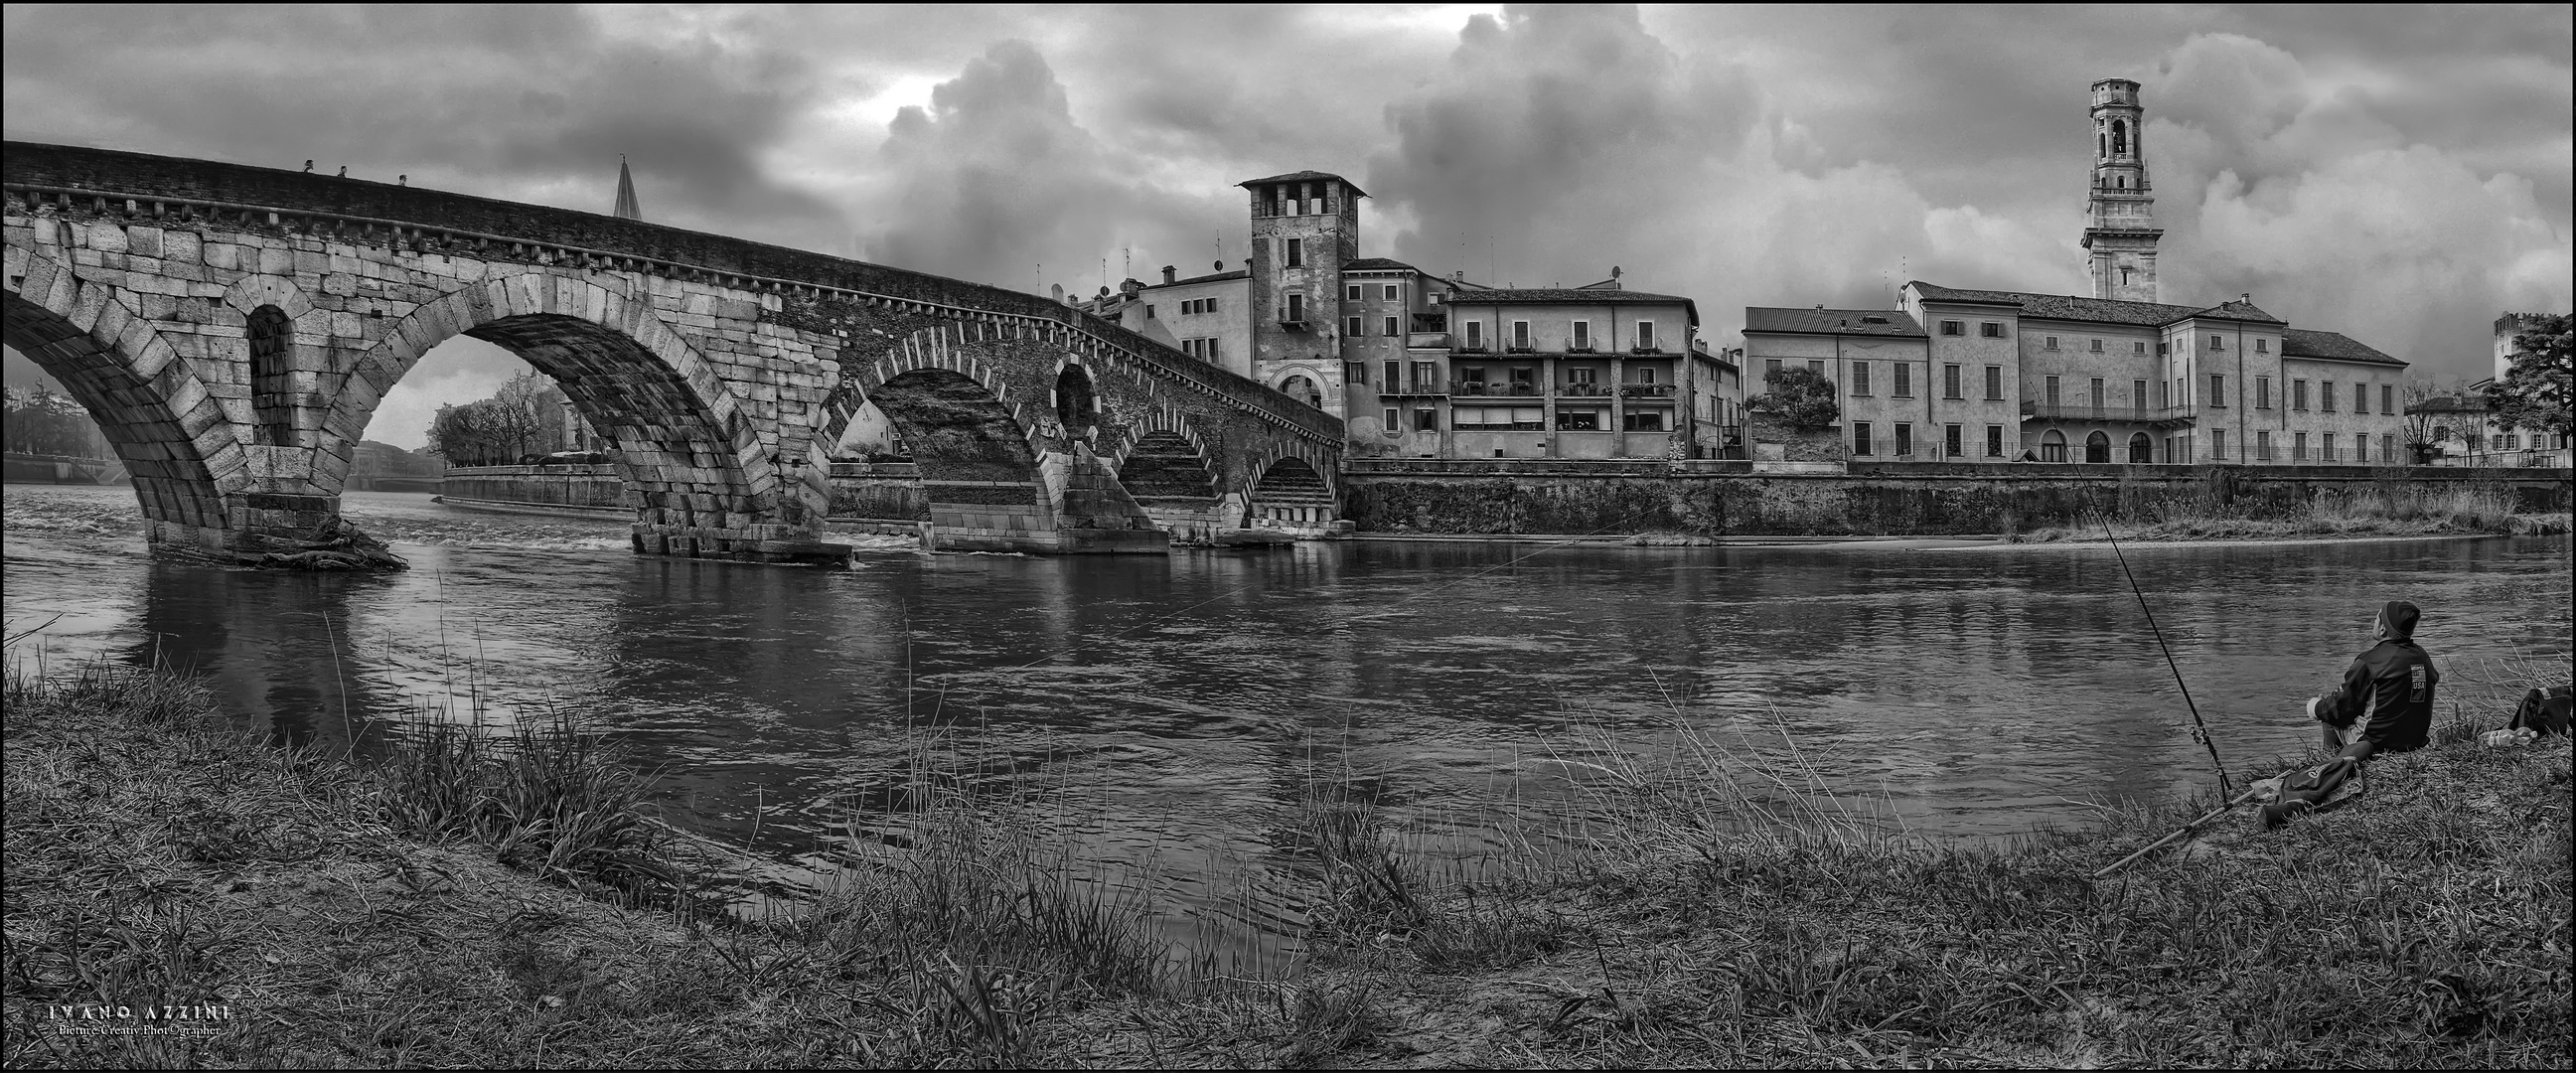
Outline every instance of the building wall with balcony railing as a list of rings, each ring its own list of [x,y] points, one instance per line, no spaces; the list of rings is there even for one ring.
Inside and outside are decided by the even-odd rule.
[[[1473,291],[1459,291],[1449,309],[1448,331],[1464,348],[1468,338],[1465,322],[1476,321],[1481,344],[1491,353],[1590,353],[1605,356],[1638,354],[1640,322],[1653,323],[1653,353],[1672,355],[1684,352],[1691,336],[1687,309],[1679,303],[1620,302],[1549,304],[1476,302]],[[1512,333],[1515,321],[1530,324],[1525,351],[1510,349],[1524,344]],[[1588,323],[1585,340],[1578,347],[1573,326],[1578,320]]]

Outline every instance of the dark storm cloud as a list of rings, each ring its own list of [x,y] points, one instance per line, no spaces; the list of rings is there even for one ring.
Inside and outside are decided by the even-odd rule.
[[[407,172],[413,183],[595,211],[609,208],[619,153],[632,157],[650,219],[782,242],[844,231],[837,209],[764,173],[760,158],[813,103],[806,61],[769,45],[721,44],[712,35],[653,40],[612,34],[592,12],[556,8],[299,8],[12,8],[7,23],[7,116],[13,134],[64,136],[119,148],[294,168],[305,159],[377,180]]]

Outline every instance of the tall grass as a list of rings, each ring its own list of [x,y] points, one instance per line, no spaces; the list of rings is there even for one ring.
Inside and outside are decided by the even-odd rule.
[[[489,844],[504,864],[583,888],[602,887],[629,897],[668,897],[679,890],[680,872],[662,860],[663,831],[643,814],[652,779],[632,769],[602,735],[585,731],[558,708],[538,719],[514,721],[499,731],[419,715],[376,770],[380,806],[396,833],[431,841],[461,839]]]

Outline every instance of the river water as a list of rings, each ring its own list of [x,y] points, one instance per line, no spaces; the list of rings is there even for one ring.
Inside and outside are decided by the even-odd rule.
[[[1837,794],[1870,801],[1913,831],[1983,837],[2082,819],[2093,804],[2207,787],[2209,762],[2112,552],[2104,548],[1658,548],[1358,542],[1150,557],[927,556],[881,538],[847,571],[640,558],[628,553],[623,523],[461,512],[416,495],[351,493],[345,513],[412,560],[411,572],[385,576],[267,573],[150,561],[126,489],[5,487],[5,617],[12,630],[63,615],[10,659],[163,661],[203,672],[230,709],[296,740],[370,740],[423,706],[509,719],[553,705],[618,734],[661,779],[660,803],[673,820],[735,846],[750,842],[783,867],[815,864],[853,808],[891,799],[933,727],[950,759],[1051,779],[1068,827],[1105,855],[1158,856],[1184,902],[1218,896],[1193,886],[1193,855],[1259,862],[1311,769],[1347,770],[1393,808],[1472,840],[1475,822],[1433,821],[1508,804],[1569,808],[1566,776],[1618,754],[1654,758],[1677,724],[1744,742],[1747,757],[1799,756]],[[2426,610],[2419,636],[2466,697],[2482,660],[2508,655],[2565,661],[2570,629],[2569,539],[2556,537],[2253,546],[2138,547],[2127,554],[2218,747],[2232,765],[2305,748],[2314,736],[2295,711],[2362,648],[2379,602],[2404,597]]]

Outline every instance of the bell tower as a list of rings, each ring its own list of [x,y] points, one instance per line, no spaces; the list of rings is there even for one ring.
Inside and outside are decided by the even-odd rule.
[[[2096,159],[2092,169],[2087,225],[2082,241],[2088,256],[2094,298],[2157,302],[2156,246],[2162,232],[2153,225],[2151,189],[2143,153],[2139,82],[2123,79],[2104,79],[2091,84],[2091,110],[2096,141]]]
[[[1342,266],[1358,257],[1358,200],[1368,195],[1339,175],[1315,171],[1303,171],[1238,183],[1250,193],[1252,255],[1249,262],[1249,301],[1253,332],[1253,376],[1267,385],[1318,406],[1337,417],[1345,416],[1344,363],[1341,359],[1344,294]]]

